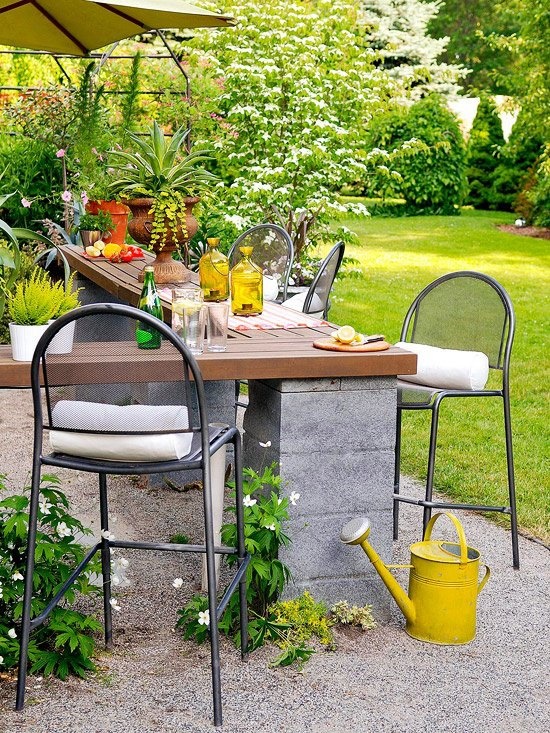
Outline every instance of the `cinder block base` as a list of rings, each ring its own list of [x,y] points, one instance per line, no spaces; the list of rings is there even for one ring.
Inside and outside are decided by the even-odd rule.
[[[393,378],[337,379],[249,381],[249,405],[244,418],[244,464],[258,469],[274,460],[279,463],[285,496],[294,490],[301,494],[296,506],[290,506],[291,519],[285,528],[291,539],[291,544],[281,550],[280,557],[290,568],[294,581],[287,591],[289,598],[309,589],[316,598],[330,604],[343,600],[360,605],[373,604],[377,618],[389,618],[390,597],[361,548],[344,546],[339,540],[340,530],[347,521],[355,516],[368,515],[371,520],[373,543],[385,562],[391,562],[392,548],[391,521],[396,404],[396,384]],[[269,441],[272,446],[264,448],[259,444]]]

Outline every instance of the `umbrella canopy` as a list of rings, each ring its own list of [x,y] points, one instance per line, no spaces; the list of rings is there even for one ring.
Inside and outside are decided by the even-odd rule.
[[[0,44],[30,49],[83,56],[93,50],[145,31],[170,28],[222,27],[236,24],[232,18],[215,14],[179,0],[0,0]]]

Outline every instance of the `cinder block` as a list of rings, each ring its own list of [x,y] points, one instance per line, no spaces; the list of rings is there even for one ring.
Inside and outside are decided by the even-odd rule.
[[[370,562],[361,547],[344,545],[340,540],[341,529],[350,519],[357,515],[350,512],[343,512],[339,514],[331,513],[303,518],[291,518],[285,525],[284,532],[292,539],[289,546],[280,548],[279,558],[289,566],[295,581],[317,580],[351,576],[360,577],[369,571]],[[372,511],[368,514],[372,524],[373,544],[385,562],[390,562],[392,555],[392,542],[390,530],[391,520],[391,512]]]
[[[280,455],[280,471],[283,481],[282,493],[287,496],[293,491],[300,492],[300,497],[296,505],[291,507],[292,515],[298,517],[327,512],[364,512],[391,510],[392,504],[394,455],[392,451],[355,453],[345,452],[337,454],[321,452],[310,453],[308,459],[309,467],[305,467],[305,460],[302,454]],[[315,472],[315,482],[310,482],[305,475]]]

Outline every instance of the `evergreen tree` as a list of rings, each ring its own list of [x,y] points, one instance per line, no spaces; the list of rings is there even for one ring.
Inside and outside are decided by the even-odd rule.
[[[367,22],[366,39],[370,46],[379,53],[381,67],[402,83],[407,90],[407,98],[418,99],[430,92],[446,95],[456,95],[460,92],[459,81],[467,71],[455,63],[446,63],[436,60],[444,53],[448,43],[448,38],[435,38],[429,35],[428,26],[438,14],[440,6],[439,0],[362,0],[363,18]]]
[[[504,144],[504,140],[501,123],[496,108],[488,96],[481,96],[475,119],[470,134],[467,158],[468,164],[467,175],[469,190],[467,201],[477,208],[490,208],[491,200],[491,190],[495,170],[498,165],[500,152]]]
[[[541,130],[533,127],[528,118],[528,114],[522,109],[513,127],[509,138],[503,149],[494,174],[490,194],[490,208],[509,210],[516,210],[529,219],[530,207],[521,207],[521,213],[516,207],[517,201],[523,188],[528,182],[532,185],[537,165],[544,148],[544,142]]]

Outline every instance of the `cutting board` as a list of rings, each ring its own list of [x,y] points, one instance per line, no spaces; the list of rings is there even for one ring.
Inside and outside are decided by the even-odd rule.
[[[385,341],[379,341],[358,345],[344,344],[336,341],[331,337],[319,339],[313,342],[313,346],[319,349],[341,352],[355,352],[359,353],[364,352],[374,352],[386,350],[390,348],[390,344]]]

